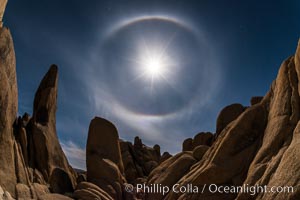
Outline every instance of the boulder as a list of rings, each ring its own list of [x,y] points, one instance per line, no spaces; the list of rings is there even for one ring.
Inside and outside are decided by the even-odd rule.
[[[189,172],[190,168],[196,161],[193,157],[191,152],[186,151],[176,155],[162,163],[156,168],[151,172],[148,178],[147,185],[154,184],[160,184],[164,186],[168,186],[170,188],[188,172]],[[146,194],[146,199],[152,200],[153,199],[163,199],[164,197],[162,193],[148,193],[150,194]]]
[[[33,199],[38,199],[46,194],[50,193],[50,192],[47,186],[45,185],[40,184],[36,183],[33,183],[30,187],[30,188],[32,192]]]
[[[121,185],[123,184],[124,180],[122,175],[124,171],[119,142],[119,138],[118,133],[116,127],[112,123],[105,119],[96,117],[90,123],[88,136],[86,150],[87,176],[87,181],[95,184],[103,189],[115,199],[122,199],[122,190]]]
[[[122,199],[122,184],[125,182],[122,175],[119,170],[118,166],[114,163],[108,159],[99,159],[99,157],[90,155],[90,159],[94,160],[94,164],[92,167],[88,168],[88,181],[98,186],[108,193],[113,199]],[[98,172],[96,173],[95,173],[96,168]]]
[[[89,128],[87,143],[86,149],[87,165],[87,179],[92,178],[94,173],[90,170],[93,168],[93,164],[94,160],[89,159],[90,156],[95,157],[95,156],[101,159],[108,159],[117,165],[122,174],[124,170],[119,142],[119,137],[118,132],[116,128],[112,123],[105,119],[96,117],[91,121]]]
[[[159,163],[161,163],[168,159],[172,157],[172,155],[168,152],[164,152],[162,155],[160,160]]]
[[[217,118],[216,133],[216,135],[219,135],[224,128],[231,122],[233,121],[245,111],[245,107],[243,105],[239,104],[232,104],[222,109]]]
[[[198,161],[202,159],[203,156],[209,148],[209,146],[204,145],[200,145],[196,147],[193,151],[193,156],[197,161],[198,159]]]
[[[29,187],[27,185],[18,183],[16,186],[16,198],[19,199],[30,199],[32,198],[31,191]]]
[[[94,199],[109,200],[113,200],[113,198],[103,190],[96,185],[92,183],[86,182],[82,182],[78,184],[75,192],[74,193],[74,197],[78,199]]]
[[[182,151],[193,151],[197,146],[202,145],[211,146],[211,143],[212,145],[214,139],[214,135],[212,133],[208,132],[201,132],[197,134],[196,134],[193,139],[191,138],[187,138],[189,139],[184,140],[182,147]]]
[[[194,150],[197,146],[202,145],[210,146],[212,142],[214,135],[212,133],[208,132],[202,132],[198,133],[198,134],[194,136],[193,141],[193,148]]]
[[[156,152],[158,158],[159,157],[161,156],[160,150],[160,146],[157,144],[156,143],[153,147],[153,148]]]
[[[193,149],[193,139],[191,138],[187,138],[189,139],[185,139],[182,145],[182,151],[192,151]]]
[[[69,174],[64,170],[59,168],[55,168],[52,172],[51,177],[50,175],[49,183],[51,187],[52,188],[50,188],[52,192],[63,194],[66,192],[69,192],[74,190],[72,181],[70,178]]]

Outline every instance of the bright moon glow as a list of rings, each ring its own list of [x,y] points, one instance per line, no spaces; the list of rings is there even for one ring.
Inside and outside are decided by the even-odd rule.
[[[134,58],[129,60],[135,63],[134,67],[137,74],[134,80],[139,79],[147,82],[150,81],[150,88],[152,92],[155,81],[159,83],[163,82],[169,85],[171,84],[171,80],[173,77],[176,70],[176,60],[172,55],[169,47],[174,37],[174,35],[164,42],[158,41],[147,41],[144,39],[139,41],[137,50],[138,54],[134,56]]]
[[[142,62],[144,63],[143,66],[145,68],[144,70],[146,71],[147,75],[150,75],[151,77],[155,77],[163,75],[163,71],[166,69],[164,69],[166,66],[164,62],[160,57],[156,56],[152,56],[152,57],[147,58]]]

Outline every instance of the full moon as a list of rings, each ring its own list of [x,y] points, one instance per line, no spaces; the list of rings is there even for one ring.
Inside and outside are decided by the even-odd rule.
[[[158,76],[162,71],[164,66],[163,63],[160,58],[153,57],[155,58],[150,58],[146,60],[145,59],[145,63],[144,66],[147,73],[148,74],[152,76]]]
[[[139,64],[142,69],[142,74],[144,74],[152,79],[159,78],[164,78],[167,72],[169,67],[170,67],[168,61],[167,61],[165,53],[159,53],[159,49],[158,51],[155,47],[151,52],[148,51],[144,52],[144,56],[142,57],[140,62]]]
[[[140,79],[147,82],[146,83],[150,81],[150,85],[152,90],[155,82],[162,84],[163,82],[167,82],[172,79],[175,71],[176,65],[174,62],[176,59],[171,56],[172,54],[169,48],[168,48],[172,40],[163,42],[161,40],[157,41],[150,40],[146,41],[144,38],[142,41],[139,41],[136,57],[131,60],[135,62],[135,68],[137,72],[137,79]]]

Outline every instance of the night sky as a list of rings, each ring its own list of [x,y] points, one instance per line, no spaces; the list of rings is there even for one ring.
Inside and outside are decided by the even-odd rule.
[[[300,34],[300,2],[296,0],[282,1],[198,1],[186,0],[150,1],[138,0],[134,1],[92,0],[87,1],[71,0],[42,0],[15,1],[9,0],[4,18],[4,25],[9,27],[13,36],[16,54],[19,97],[19,114],[32,113],[33,98],[39,83],[51,64],[56,63],[59,67],[59,86],[57,120],[57,132],[63,148],[73,167],[85,168],[85,147],[89,123],[94,116],[104,117],[115,124],[122,139],[132,141],[135,136],[140,136],[146,145],[160,144],[162,150],[175,153],[181,150],[182,141],[202,131],[215,131],[216,117],[223,107],[232,103],[241,103],[248,106],[251,96],[264,96],[276,75],[282,61],[294,53]],[[154,72],[148,69],[149,61],[151,65],[159,64],[159,69]]]

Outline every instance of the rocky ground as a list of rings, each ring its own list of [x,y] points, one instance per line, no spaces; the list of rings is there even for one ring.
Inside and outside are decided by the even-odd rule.
[[[172,200],[177,199],[235,200],[254,199],[260,200],[279,199],[300,200],[300,194],[300,92],[300,43],[295,54],[283,62],[279,70],[278,75],[265,97],[252,97],[250,107],[246,107],[240,104],[233,104],[226,107],[219,114],[216,125],[216,133],[199,133],[193,138],[186,139],[183,143],[181,152],[173,156],[166,152],[161,154],[159,144],[148,148],[139,137],[135,138],[134,143],[120,140],[117,128],[110,121],[96,116],[90,123],[86,148],[86,157],[87,171],[74,170],[70,165],[59,143],[56,132],[56,118],[58,75],[58,66],[52,65],[42,80],[35,94],[32,116],[26,113],[21,117],[17,117],[18,105],[18,96],[15,55],[13,42],[10,32],[1,22],[0,33],[0,165],[0,199],[32,199],[49,200],[80,199],[84,200],[101,199],[107,200],[160,199]],[[215,184],[219,186],[239,186],[244,184],[255,185],[280,186],[293,186],[294,193],[258,193],[254,195],[247,193],[212,193],[205,189],[202,193],[178,193],[171,191],[165,194],[159,193],[147,193],[140,191],[126,192],[126,188],[143,183],[147,185],[159,184],[171,187],[175,184],[182,186],[190,184],[200,187],[210,184]],[[0,0],[0,21],[5,8],[6,1]]]

